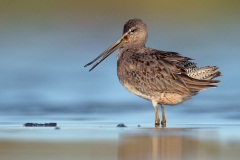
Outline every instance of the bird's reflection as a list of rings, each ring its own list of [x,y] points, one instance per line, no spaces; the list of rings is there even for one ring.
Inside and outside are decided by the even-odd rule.
[[[149,133],[145,133],[137,135],[135,134],[124,134],[120,136],[120,142],[118,156],[119,159],[130,160],[156,160],[160,159],[167,160],[196,159],[200,159],[204,158],[204,152],[206,156],[208,156],[208,152],[211,155],[209,151],[211,151],[211,147],[213,144],[203,140],[196,138],[197,136],[201,137],[197,131],[190,131],[187,129],[156,129]],[[209,129],[203,134],[209,134]],[[210,157],[205,157],[207,159]],[[214,132],[213,130],[210,132]]]

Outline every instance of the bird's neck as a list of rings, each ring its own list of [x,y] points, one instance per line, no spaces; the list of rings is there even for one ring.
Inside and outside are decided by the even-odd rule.
[[[143,45],[139,46],[141,45],[135,45],[137,46],[133,45],[131,47],[123,46],[125,47],[120,47],[118,50],[117,57],[116,55],[117,59],[118,61],[119,59],[119,58],[123,56],[124,53],[126,53],[126,51],[130,51],[131,52],[130,50],[135,50],[133,51],[140,50],[143,48],[145,48],[145,47],[144,43]]]

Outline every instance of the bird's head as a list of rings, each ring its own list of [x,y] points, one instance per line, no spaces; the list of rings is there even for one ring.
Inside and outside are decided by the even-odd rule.
[[[96,62],[89,71],[93,70],[96,66],[100,63],[112,53],[116,50],[120,48],[126,48],[140,47],[144,47],[147,39],[148,34],[147,33],[147,27],[142,20],[138,19],[130,19],[130,20],[126,22],[123,29],[123,33],[121,37],[113,44],[96,58],[92,61],[85,65],[84,67],[86,67]]]

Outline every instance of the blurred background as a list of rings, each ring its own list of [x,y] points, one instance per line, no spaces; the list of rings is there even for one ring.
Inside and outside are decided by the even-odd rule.
[[[103,117],[107,114],[113,117],[122,113],[123,117],[117,120],[126,122],[126,113],[130,113],[129,122],[132,118],[139,120],[138,115],[141,115],[142,122],[153,122],[154,117],[151,103],[144,100],[126,91],[123,86],[119,83],[116,72],[116,54],[112,55],[91,72],[83,66],[97,56],[121,36],[124,23],[131,18],[140,18],[148,25],[149,35],[147,46],[153,48],[177,52],[185,56],[195,59],[199,66],[210,65],[218,65],[222,73],[219,88],[203,91],[191,100],[174,108],[170,107],[166,108],[167,117],[174,117],[169,121],[176,122],[188,122],[192,117],[196,123],[196,116],[200,118],[200,123],[208,122],[219,123],[219,118],[225,122],[235,123],[240,121],[240,102],[238,98],[240,94],[239,83],[240,73],[239,68],[240,52],[240,1],[236,0],[194,0],[184,0],[178,1],[174,0],[144,1],[135,0],[129,1],[91,0],[21,0],[0,0],[0,117],[19,115],[27,116],[76,114],[79,118],[93,115]],[[180,114],[176,118],[174,114]]]
[[[240,90],[239,86],[240,70],[240,23],[239,19],[240,11],[240,0],[180,0],[152,0],[144,1],[134,0],[130,1],[88,0],[0,0],[0,159],[70,159],[126,159],[191,159],[237,159],[239,155],[240,139],[239,135],[240,113]],[[116,71],[116,53],[109,57],[91,72],[83,66],[101,53],[121,36],[124,23],[132,18],[141,18],[148,26],[149,36],[147,47],[177,52],[185,56],[195,59],[199,66],[214,65],[219,66],[222,76],[218,78],[221,82],[219,88],[203,91],[189,101],[175,107],[164,107],[168,123],[166,129],[153,128],[154,116],[153,108],[151,103],[130,93],[119,83]],[[55,129],[47,127],[23,127],[23,124],[29,122],[43,123],[48,122],[56,122],[59,127]],[[123,129],[114,127],[121,122],[129,127]]]

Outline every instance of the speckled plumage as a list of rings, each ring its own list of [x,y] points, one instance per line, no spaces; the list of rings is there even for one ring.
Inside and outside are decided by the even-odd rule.
[[[117,72],[119,80],[124,87],[130,92],[135,94],[143,98],[151,101],[154,107],[155,113],[155,125],[158,126],[160,122],[158,114],[158,104],[161,104],[162,110],[162,125],[166,127],[166,120],[164,112],[164,105],[176,105],[187,100],[192,96],[197,94],[201,90],[214,87],[220,81],[211,80],[221,74],[216,66],[197,67],[195,63],[191,61],[191,58],[181,56],[181,55],[175,52],[163,51],[144,47],[147,39],[147,26],[139,19],[130,19],[124,26],[123,35],[119,40],[93,61],[86,65],[87,66],[99,59],[95,65],[89,70],[91,70],[95,67],[115,50],[119,47],[119,51],[117,55]]]

